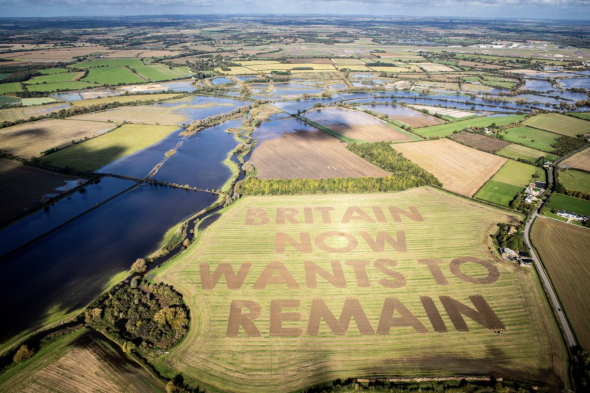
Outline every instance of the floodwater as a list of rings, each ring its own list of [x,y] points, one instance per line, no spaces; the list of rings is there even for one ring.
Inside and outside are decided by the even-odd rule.
[[[157,186],[145,185],[112,200],[1,260],[4,284],[0,288],[0,296],[7,301],[0,302],[0,312],[7,323],[0,324],[0,343],[17,334],[42,326],[49,310],[68,312],[83,307],[101,292],[112,276],[129,268],[135,259],[146,256],[157,247],[167,229],[213,203],[218,197],[214,194]]]
[[[353,100],[367,97],[371,97],[371,95],[367,93],[341,93],[337,94],[333,94],[331,98],[314,98],[304,99],[296,101],[282,101],[274,103],[275,106],[286,112],[291,114],[295,114],[299,111],[303,111],[311,108],[318,103],[327,104],[340,101],[347,100]]]
[[[295,118],[285,114],[278,114],[272,116],[268,121],[263,122],[260,126],[256,127],[252,135],[258,142],[253,150],[264,141],[274,139],[280,137],[284,134],[288,133],[310,131],[319,131],[314,127]]]
[[[423,113],[401,105],[366,105],[364,108],[374,112],[387,115],[391,117],[416,118],[425,118],[432,121],[432,117],[428,116]]]
[[[233,82],[231,79],[223,77],[217,77],[219,78],[215,78],[211,79],[211,83],[216,86],[219,85],[233,83]]]
[[[219,97],[213,96],[193,96],[187,101],[187,99],[170,101],[156,104],[154,105],[165,107],[180,107],[173,112],[187,116],[189,121],[199,120],[204,118],[223,113],[229,112],[239,107],[250,105],[252,102],[228,98]],[[192,107],[185,107],[187,106],[194,106]]]
[[[191,80],[187,80],[189,81],[181,81],[171,82],[159,83],[164,89],[162,90],[166,90],[174,92],[193,92],[199,89],[199,88],[193,85]]]
[[[578,78],[560,79],[559,82],[562,88],[583,88],[590,89],[590,78],[585,77],[587,78]]]
[[[144,179],[148,174],[157,164],[163,160],[166,152],[174,148],[181,139],[180,133],[182,132],[182,129],[178,129],[159,142],[132,154],[121,158],[99,169],[97,173],[108,173],[140,179]]]
[[[240,127],[241,120],[233,120],[201,131],[186,138],[180,146],[175,154],[170,157],[159,170],[154,179],[170,183],[175,183],[203,189],[220,189],[231,176],[232,172],[223,162],[230,151],[234,150],[239,143],[235,138],[233,134],[225,132],[228,128]]]
[[[242,81],[246,81],[259,78],[259,76],[255,76],[253,75],[251,76],[241,76],[235,77],[239,80]]]
[[[115,178],[106,177],[95,183],[89,184],[74,193],[55,202],[34,213],[29,215],[0,231],[0,257],[20,247],[38,237],[43,235],[103,202],[132,187],[137,182]]]

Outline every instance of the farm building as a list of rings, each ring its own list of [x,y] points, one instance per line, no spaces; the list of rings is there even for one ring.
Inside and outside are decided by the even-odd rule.
[[[501,254],[503,259],[508,260],[517,260],[519,257],[517,252],[509,248],[505,248],[501,249],[502,254]]]
[[[586,217],[565,211],[558,211],[557,214],[557,216],[563,217],[569,219],[582,222],[589,218]]]

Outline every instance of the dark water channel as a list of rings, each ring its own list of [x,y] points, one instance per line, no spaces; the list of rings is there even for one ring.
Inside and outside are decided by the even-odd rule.
[[[50,310],[67,312],[75,310],[86,305],[105,288],[111,277],[128,269],[135,259],[147,255],[156,249],[167,229],[213,203],[218,196],[212,194],[159,186],[145,185],[124,194],[87,213],[70,223],[0,260],[3,273],[4,283],[0,288],[0,296],[4,299],[0,304],[0,312],[9,323],[0,324],[0,343],[5,341],[16,334],[42,326]]]
[[[40,236],[64,224],[98,205],[135,185],[134,181],[106,177],[95,183],[87,185],[74,193],[55,202],[34,213],[29,215],[0,231],[0,257],[18,248]]]

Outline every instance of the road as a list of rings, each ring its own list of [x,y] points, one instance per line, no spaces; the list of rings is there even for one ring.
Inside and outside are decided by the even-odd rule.
[[[577,345],[576,340],[568,321],[550,280],[538,256],[532,246],[530,239],[530,232],[535,220],[538,216],[538,213],[543,204],[543,201],[541,201],[526,224],[524,233],[525,241],[534,264],[548,295],[548,297],[555,311],[560,322],[563,334],[569,347],[573,347]],[[549,167],[549,179],[553,179],[553,167]]]

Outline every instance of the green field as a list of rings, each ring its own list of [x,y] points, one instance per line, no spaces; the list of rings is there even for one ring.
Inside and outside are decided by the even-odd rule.
[[[129,84],[146,82],[146,80],[135,74],[129,69],[125,67],[106,67],[102,68],[94,68],[90,69],[87,76],[83,78],[83,81],[91,82],[106,85]]]
[[[562,210],[566,211],[571,212],[585,216],[590,216],[590,201],[561,194],[553,194],[550,201],[544,205],[544,208]]]
[[[133,58],[126,58],[124,59],[97,59],[75,64],[68,67],[79,68],[107,67],[114,67],[137,66],[142,66],[143,62],[139,59]]]
[[[540,129],[549,131],[568,136],[576,137],[576,135],[588,133],[590,132],[590,122],[573,117],[555,113],[546,113],[544,114],[540,114],[530,118],[523,122],[523,124]]]
[[[525,146],[519,145],[513,143],[496,152],[498,155],[509,158],[516,159],[520,159],[532,162],[543,156],[546,160],[553,161],[557,160],[559,157],[548,153],[533,149]]]
[[[69,90],[75,90],[92,88],[97,86],[96,84],[79,81],[74,81],[70,82],[66,82],[48,84],[32,85],[28,85],[27,90],[34,92],[55,92]]]
[[[493,176],[491,180],[520,187],[523,188],[528,185],[533,175],[538,172],[541,175],[543,171],[542,169],[528,164],[510,160],[508,160],[504,166]],[[545,181],[545,177],[541,176],[540,181]]]
[[[447,124],[418,128],[413,131],[425,137],[437,136],[442,137],[450,135],[455,131],[460,131],[469,126],[476,127],[487,127],[494,123],[497,125],[503,125],[512,123],[523,120],[525,116],[519,115],[511,115],[513,116],[497,117],[492,117],[474,118]]]
[[[0,106],[7,104],[11,104],[20,102],[21,101],[19,98],[8,96],[1,96],[0,94]]]
[[[21,100],[23,106],[31,106],[40,105],[59,102],[57,99],[50,97],[39,97],[37,98],[24,98]]]
[[[568,115],[573,116],[577,118],[583,119],[586,120],[590,120],[590,113],[568,113]]]
[[[474,196],[474,198],[483,200],[505,206],[509,206],[511,201],[521,192],[523,191],[523,187],[516,186],[492,180],[489,180]]]
[[[109,133],[72,146],[51,154],[42,160],[43,163],[58,167],[69,167],[81,171],[94,171],[122,157],[126,156],[151,145],[161,140],[178,128],[174,126],[139,125],[126,124]]]
[[[545,181],[544,171],[540,168],[527,164],[511,160],[508,160],[504,166],[473,196],[475,198],[495,203],[509,207],[510,202],[526,187],[534,174],[538,173],[540,177],[539,181]]]
[[[590,193],[590,174],[585,172],[570,169],[564,172],[558,174],[558,181],[565,186],[568,190],[579,191]]]
[[[116,102],[123,103],[139,101],[155,100],[155,101],[159,100],[168,99],[179,96],[179,94],[173,93],[159,93],[153,94],[136,94],[119,96],[111,97],[106,97],[94,99],[83,100],[73,101],[71,102],[73,106],[88,106],[102,104],[106,104]]]
[[[503,139],[507,141],[526,146],[531,148],[548,152],[555,150],[551,145],[556,143],[556,140],[561,136],[554,133],[540,130],[529,127],[519,127],[513,128],[504,131]]]
[[[66,73],[70,71],[69,69],[59,68],[51,68],[47,69],[39,70],[39,74],[40,73],[44,75],[49,75],[62,73]]]
[[[155,280],[171,284],[182,293],[192,316],[189,332],[182,342],[156,361],[155,366],[168,377],[181,371],[188,382],[208,391],[260,392],[297,391],[312,385],[340,378],[357,377],[479,375],[537,380],[552,384],[567,374],[567,361],[560,335],[534,270],[501,260],[491,249],[490,235],[499,223],[514,220],[514,216],[429,187],[422,187],[398,193],[260,197],[244,197],[223,211],[221,217],[200,235],[199,241],[157,270]],[[481,295],[492,310],[486,326],[469,318],[462,322],[444,310],[440,296],[448,296],[473,309],[472,295]],[[488,269],[477,263],[465,263],[461,270],[475,281],[468,282],[454,275],[448,264],[460,257],[479,258]],[[240,274],[230,289],[220,268]],[[428,318],[424,305],[440,312],[440,317]],[[375,241],[378,235],[391,237],[391,243]],[[501,336],[489,329],[497,326],[506,333]],[[495,315],[505,327],[489,323]],[[434,276],[424,262],[431,260]],[[396,216],[399,208],[409,215]],[[216,286],[207,278],[212,273]],[[281,211],[288,213],[283,223]],[[434,266],[440,261],[440,273]],[[348,319],[354,314],[355,323]]]
[[[17,82],[13,82],[15,83],[6,83],[0,84],[0,94],[8,93],[13,92],[19,92],[23,91],[21,84]]]
[[[188,67],[175,67],[171,69],[167,66],[157,64],[159,65],[155,65],[135,66],[131,68],[143,77],[152,81],[161,81],[184,78],[189,77],[191,73]]]
[[[46,83],[48,84],[53,83],[57,83],[73,81],[79,76],[83,73],[75,72],[67,72],[65,73],[61,73],[41,76],[35,77],[30,80],[23,82],[28,85],[35,84],[41,84]]]

